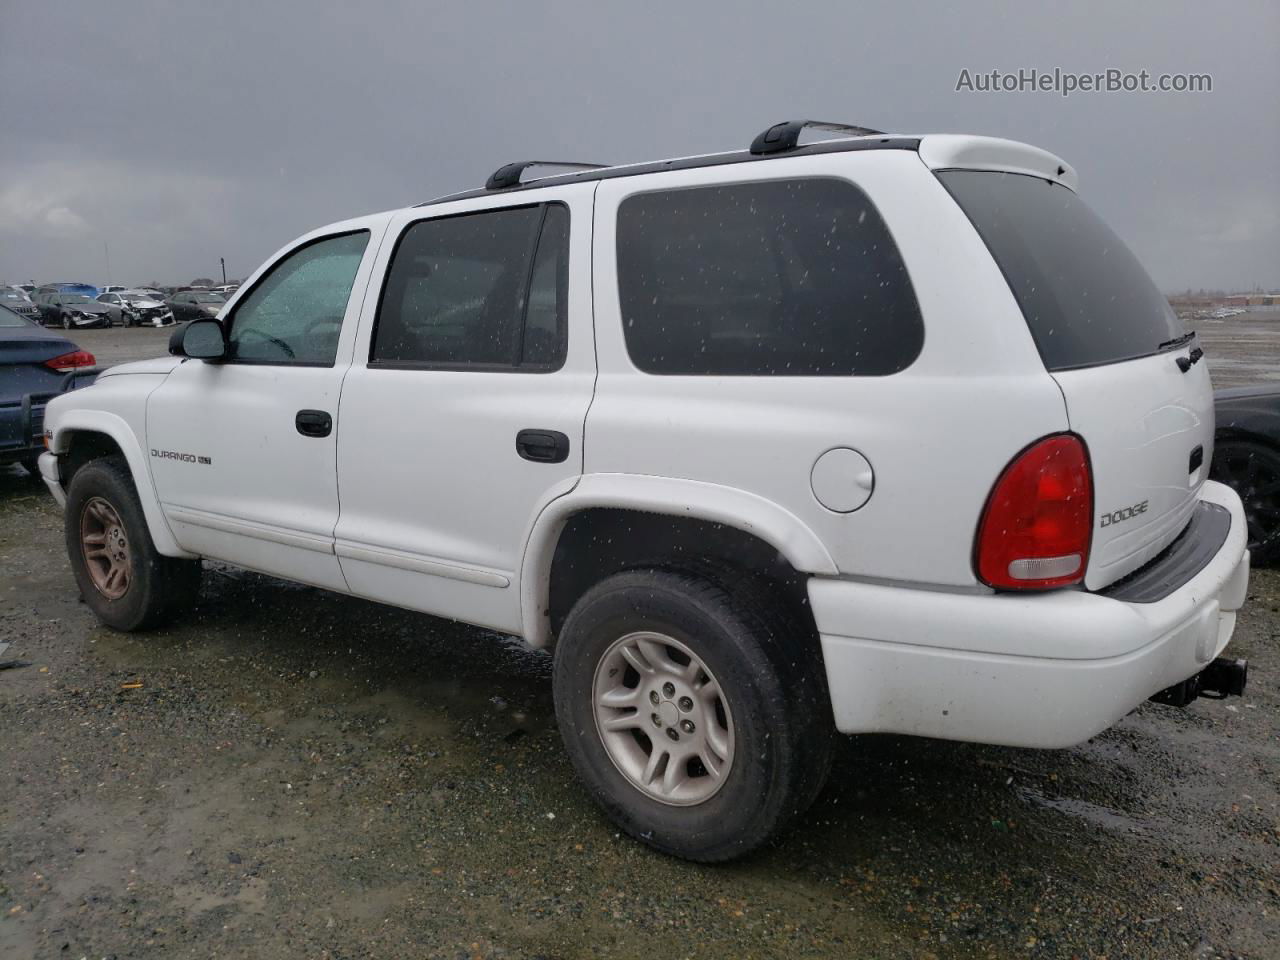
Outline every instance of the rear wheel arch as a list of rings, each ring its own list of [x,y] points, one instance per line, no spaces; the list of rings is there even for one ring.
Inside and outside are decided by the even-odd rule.
[[[573,491],[549,503],[537,517],[527,541],[519,580],[524,638],[535,647],[550,646],[569,606],[585,591],[611,573],[643,567],[712,573],[715,566],[738,578],[748,575],[764,581],[811,626],[805,585],[810,575],[836,575],[838,570],[822,542],[799,519],[777,505],[748,492],[695,481],[619,475],[586,476]]]

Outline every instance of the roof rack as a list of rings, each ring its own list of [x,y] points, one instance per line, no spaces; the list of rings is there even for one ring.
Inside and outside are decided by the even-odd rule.
[[[447,194],[416,204],[420,207],[490,195],[499,192],[512,192],[577,183],[750,162],[761,162],[781,157],[881,150],[917,150],[921,138],[909,136],[873,135],[864,128],[841,125],[826,125],[847,132],[857,132],[858,136],[836,138],[795,145],[780,145],[773,140],[768,143],[766,153],[754,153],[749,150],[601,167],[587,164],[553,164],[549,162],[527,162],[507,165],[491,176],[485,187]],[[525,181],[505,171],[516,168],[522,169],[539,164],[572,166],[578,169]],[[800,128],[814,124],[798,123]],[[766,135],[777,128],[771,127]],[[790,124],[776,125],[784,128]]]
[[[848,136],[868,136],[881,135],[883,131],[855,125],[822,121],[803,120],[779,123],[768,128],[756,137],[751,144],[749,152],[754,155],[764,155],[788,151],[797,147],[800,135],[806,129],[815,129],[846,134]]]
[[[530,167],[543,166],[561,167],[576,170],[584,170],[603,169],[606,165],[591,163],[560,161],[527,160],[507,164],[497,169],[488,179],[485,184],[485,190],[503,190],[521,185],[524,172]]]

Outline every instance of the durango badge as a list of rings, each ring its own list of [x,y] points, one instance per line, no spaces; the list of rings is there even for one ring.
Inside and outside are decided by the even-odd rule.
[[[211,465],[211,458],[206,456],[171,451],[159,450],[152,448],[150,452],[152,457],[162,459],[171,459],[189,463],[195,463],[203,465]]]

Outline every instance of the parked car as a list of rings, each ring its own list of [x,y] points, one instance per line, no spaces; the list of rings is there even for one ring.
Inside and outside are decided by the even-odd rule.
[[[1274,565],[1280,558],[1280,385],[1260,385],[1251,387],[1218,390],[1215,395],[1216,421],[1215,445],[1211,473],[1213,479],[1232,486],[1242,499],[1248,528],[1248,544],[1255,565]]]
[[[174,323],[174,315],[172,309],[161,300],[154,299],[151,294],[138,290],[123,289],[118,292],[101,293],[96,300],[106,305],[113,324],[124,326],[164,326]]]
[[[28,319],[35,319],[39,316],[39,312],[35,305],[20,287],[10,286],[0,288],[0,305]]]
[[[86,294],[53,290],[42,287],[37,291],[35,303],[40,315],[39,320],[44,326],[60,326],[64,329],[103,327],[111,327],[111,318],[106,305],[98,302]]]
[[[225,299],[230,299],[231,295],[238,289],[239,284],[226,284],[212,288],[212,292],[217,293]]]
[[[625,832],[663,851],[701,861],[725,860],[758,846],[815,798],[828,771],[834,733],[885,732],[1038,748],[1068,747],[1101,732],[1151,696],[1169,704],[1242,691],[1248,666],[1222,657],[1248,586],[1247,530],[1239,496],[1207,477],[1214,405],[1206,364],[1137,260],[1077,195],[1075,170],[1055,155],[1011,141],[965,136],[899,136],[841,127],[847,138],[800,146],[804,122],[772,126],[741,152],[524,179],[530,163],[501,167],[481,189],[321,228],[284,247],[250,278],[221,319],[197,319],[172,335],[171,357],[112,368],[91,388],[52,402],[41,472],[64,510],[70,562],[85,603],[108,626],[134,631],[186,612],[197,592],[203,557],[516,635],[554,651],[552,694],[566,750],[590,793]]]
[[[100,293],[110,293],[124,291],[126,287],[119,285],[105,285],[100,288]]]
[[[29,320],[0,305],[0,466],[19,462],[34,476],[38,476],[36,459],[43,450],[43,412],[48,399],[65,388],[68,373],[94,367],[95,357],[65,338],[41,328]]]
[[[64,293],[79,293],[94,299],[101,291],[93,285],[74,282],[59,282],[40,285],[36,292],[44,291]]]
[[[216,317],[226,300],[220,295],[204,290],[184,290],[173,294],[167,302],[176,320],[186,321]]]

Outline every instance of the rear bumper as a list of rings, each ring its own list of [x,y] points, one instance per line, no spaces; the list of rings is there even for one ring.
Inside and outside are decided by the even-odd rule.
[[[1247,590],[1249,562],[1244,514],[1239,498],[1230,488],[1208,481],[1200,497],[1229,511],[1231,526],[1217,552],[1189,580],[1156,602],[1140,603],[1082,591],[1058,591],[1032,595],[955,593],[818,578],[809,580],[809,598],[819,630],[837,728],[845,733],[890,732],[1027,747],[1063,747],[1078,743],[1106,729],[1150,696],[1201,671],[1228,643]]]

